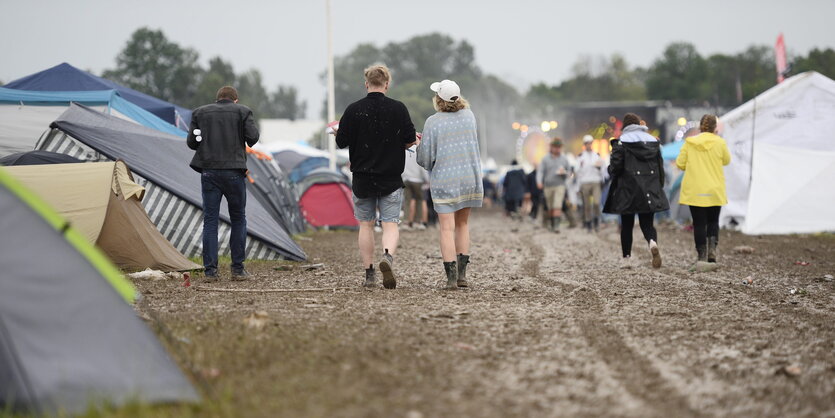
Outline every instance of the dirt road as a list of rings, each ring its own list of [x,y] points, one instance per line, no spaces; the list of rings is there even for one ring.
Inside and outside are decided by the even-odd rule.
[[[835,272],[835,240],[831,235],[754,237],[723,231],[720,240],[720,271],[709,273],[690,273],[686,270],[693,261],[692,234],[671,226],[658,227],[664,266],[654,271],[637,228],[634,251],[642,265],[629,271],[618,268],[619,246],[614,225],[594,235],[575,229],[554,235],[529,223],[513,222],[494,212],[478,212],[472,217],[472,263],[469,271],[470,291],[439,291],[444,275],[434,230],[401,233],[401,246],[394,260],[399,279],[397,290],[364,290],[353,231],[318,232],[302,243],[312,263],[324,263],[324,268],[305,272],[292,264],[289,271],[274,270],[282,263],[254,262],[247,265],[257,279],[235,284],[226,279],[211,286],[236,289],[351,288],[326,292],[234,293],[200,291],[169,281],[136,283],[146,298],[139,311],[159,321],[174,355],[185,369],[193,370],[211,395],[200,414],[223,416],[347,416],[426,417],[459,416],[488,417],[533,416],[835,416],[835,282],[823,278]],[[263,328],[246,326],[243,319],[260,310],[267,314]],[[753,254],[735,254],[730,249],[743,245],[753,247]],[[754,284],[742,284],[749,275]]]

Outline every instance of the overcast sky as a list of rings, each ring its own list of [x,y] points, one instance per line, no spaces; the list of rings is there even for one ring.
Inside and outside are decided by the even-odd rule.
[[[778,33],[783,32],[789,53],[806,54],[810,49],[835,47],[835,0],[761,1],[702,0],[698,1],[654,0],[616,1],[612,0],[546,1],[425,0],[409,1],[332,0],[335,55],[344,55],[360,43],[382,44],[436,31],[469,41],[475,48],[477,62],[484,71],[502,77],[523,93],[529,85],[540,81],[555,85],[569,76],[572,64],[583,54],[595,56],[621,53],[632,66],[649,66],[669,42],[682,40],[695,44],[701,54],[736,53],[753,44],[773,45]],[[326,37],[325,0],[290,1],[94,0],[0,0],[3,22],[0,26],[0,80],[7,82],[64,62],[98,73],[115,65],[115,58],[135,29],[145,26],[162,30],[170,41],[197,50],[205,67],[210,57],[219,56],[232,63],[237,73],[254,67],[262,72],[269,91],[279,84],[295,85],[308,103],[308,115],[318,115],[326,91],[318,76],[326,67]]]

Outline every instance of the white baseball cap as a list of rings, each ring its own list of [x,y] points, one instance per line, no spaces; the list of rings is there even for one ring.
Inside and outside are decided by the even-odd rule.
[[[590,134],[589,136],[588,134],[583,137],[583,143],[589,143],[594,141],[594,139]]]
[[[438,94],[439,97],[444,100],[450,102],[455,101],[460,95],[460,89],[459,85],[455,82],[450,80],[443,80],[439,82],[435,82],[430,85],[430,89]]]

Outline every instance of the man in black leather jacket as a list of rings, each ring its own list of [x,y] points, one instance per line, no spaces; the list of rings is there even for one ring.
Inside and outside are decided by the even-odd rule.
[[[254,145],[259,140],[259,132],[249,108],[238,104],[238,93],[233,87],[225,86],[218,90],[216,102],[193,110],[187,145],[196,152],[189,166],[201,173],[201,184],[204,216],[202,257],[207,282],[217,281],[218,243],[218,227],[220,206],[222,197],[226,197],[231,224],[230,245],[232,261],[231,270],[232,280],[246,280],[249,275],[244,268],[246,229],[245,209],[246,205],[246,147]]]

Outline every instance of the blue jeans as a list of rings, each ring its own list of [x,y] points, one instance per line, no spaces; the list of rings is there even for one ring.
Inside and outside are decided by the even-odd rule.
[[[218,227],[220,207],[222,197],[226,197],[231,223],[230,246],[233,272],[238,272],[244,269],[243,263],[245,256],[246,224],[245,210],[246,204],[246,190],[245,175],[242,170],[232,169],[203,169],[201,177],[201,184],[204,216],[203,225],[203,240],[202,257],[206,274],[217,274],[218,252]]]

